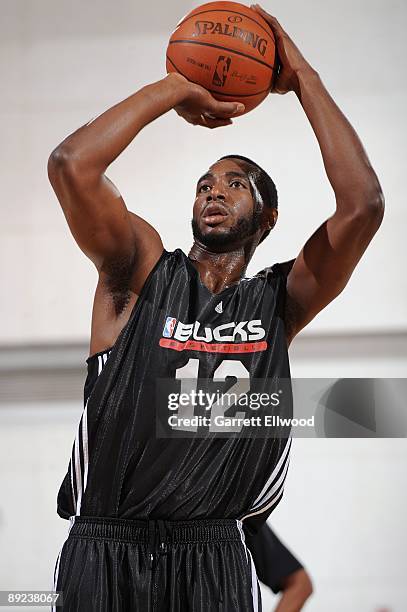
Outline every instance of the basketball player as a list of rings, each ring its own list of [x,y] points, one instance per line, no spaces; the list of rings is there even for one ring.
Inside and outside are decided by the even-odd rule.
[[[256,533],[280,500],[288,467],[291,442],[289,430],[256,437],[247,434],[243,425],[232,437],[202,434],[174,426],[168,435],[157,435],[157,424],[168,411],[158,380],[170,381],[177,389],[187,377],[210,383],[232,380],[263,380],[266,391],[273,380],[291,378],[287,349],[295,336],[341,291],[381,223],[384,203],[380,185],[355,131],[329,95],[320,78],[273,16],[254,6],[267,19],[275,34],[281,67],[272,89],[274,93],[294,92],[318,140],[326,172],[336,199],[336,211],[314,232],[295,259],[268,267],[249,279],[243,275],[256,248],[269,234],[277,221],[277,190],[267,173],[249,158],[233,154],[215,161],[197,182],[192,223],[194,242],[187,256],[180,248],[170,252],[164,248],[159,234],[148,222],[128,210],[118,190],[105,175],[105,171],[146,125],[172,109],[191,124],[215,128],[228,125],[242,110],[235,102],[218,102],[206,90],[175,73],[146,86],[75,131],[54,150],[49,159],[49,177],[76,242],[94,264],[99,276],[93,308],[89,362],[99,373],[85,402],[67,473],[58,494],[58,514],[70,520],[68,536],[57,558],[54,575],[54,588],[63,592],[64,610],[87,611],[247,611],[261,610],[256,570],[244,536]],[[177,207],[177,182],[183,175],[178,165],[165,202],[152,205]],[[218,402],[211,411],[224,409]],[[160,181],[160,161],[155,168]]]

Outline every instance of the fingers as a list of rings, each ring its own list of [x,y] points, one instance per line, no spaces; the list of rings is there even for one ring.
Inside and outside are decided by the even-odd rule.
[[[204,114],[210,118],[228,118],[242,114],[245,110],[244,104],[235,102],[225,102],[215,101],[211,107],[210,111],[209,111]]]
[[[221,118],[211,117],[209,113],[205,112],[200,115],[193,115],[185,113],[180,112],[176,109],[175,109],[178,115],[190,124],[194,125],[198,125],[203,127],[214,128],[230,125],[234,122],[229,118]]]
[[[268,13],[258,4],[253,4],[249,7],[256,11],[264,17],[269,24],[270,24],[277,34],[281,34],[285,33],[281,25],[275,17]]]
[[[225,119],[211,117],[209,113],[205,113],[200,115],[200,121],[194,125],[200,125],[204,127],[207,127],[211,129],[224,126],[230,125],[234,122],[229,118],[223,118]]]

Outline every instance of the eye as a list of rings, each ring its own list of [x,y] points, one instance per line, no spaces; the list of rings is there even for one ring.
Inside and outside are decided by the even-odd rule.
[[[207,186],[210,191],[211,185],[207,184],[203,183],[205,184],[201,184],[198,188],[198,193],[202,191],[204,187],[205,189]],[[234,180],[229,184],[232,185],[232,186],[237,183],[239,185],[243,187],[245,187],[245,186],[241,181],[237,180]],[[203,191],[207,191],[206,189]]]

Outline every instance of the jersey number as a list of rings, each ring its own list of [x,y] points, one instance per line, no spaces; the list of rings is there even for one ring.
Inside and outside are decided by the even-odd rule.
[[[223,360],[216,369],[213,375],[213,380],[225,381],[228,376],[237,377],[236,383],[228,389],[228,393],[236,394],[237,400],[248,392],[250,388],[250,377],[249,372],[242,362],[238,360]],[[187,364],[176,370],[176,378],[181,381],[181,393],[190,394],[193,389],[196,391],[196,380],[198,379],[199,363],[199,359],[194,358],[190,358]],[[210,410],[205,411],[207,416],[211,416],[211,423],[209,426],[209,432],[241,432],[242,426],[223,426],[215,424],[216,417],[224,416],[226,410],[230,407],[227,402],[222,401],[223,395],[217,394],[218,400],[213,403]],[[181,422],[194,416],[194,406],[192,402],[186,405],[180,405],[178,409],[178,415]],[[197,431],[197,426],[188,426],[181,424],[173,427],[174,429],[186,431]],[[238,411],[234,416],[238,418],[244,418],[246,414]]]

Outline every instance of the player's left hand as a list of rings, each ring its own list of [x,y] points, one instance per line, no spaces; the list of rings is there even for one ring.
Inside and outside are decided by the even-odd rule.
[[[268,23],[273,31],[276,41],[277,52],[276,71],[274,75],[272,87],[270,93],[286,94],[289,91],[294,91],[299,95],[299,90],[298,71],[305,69],[312,70],[311,66],[305,59],[295,44],[287,33],[282,27],[276,18],[268,13],[258,4],[253,4],[249,7],[260,14]]]

